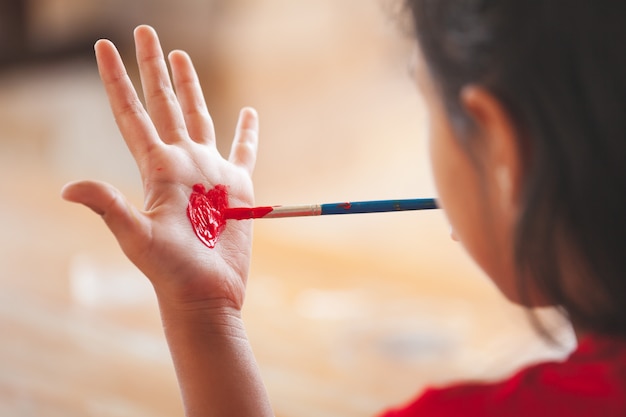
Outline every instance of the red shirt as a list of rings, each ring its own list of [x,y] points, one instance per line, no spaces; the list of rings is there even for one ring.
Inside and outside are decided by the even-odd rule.
[[[504,417],[556,417],[626,417],[626,340],[613,339],[597,336],[590,336],[583,339],[576,350],[563,362],[551,362],[539,364],[523,369],[509,379],[498,383],[473,383],[456,385],[441,389],[430,389],[406,407],[384,413],[381,417]]]

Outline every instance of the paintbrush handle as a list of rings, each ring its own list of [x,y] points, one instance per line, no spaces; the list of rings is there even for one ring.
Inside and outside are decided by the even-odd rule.
[[[414,210],[437,209],[436,200],[429,198],[425,199],[384,200],[325,204],[321,204],[321,215],[340,214],[371,213]]]
[[[242,220],[256,218],[274,218],[297,217],[325,215],[367,213],[434,209],[438,208],[435,200],[431,198],[423,199],[385,200],[352,202],[305,205],[279,206],[249,207],[227,208],[223,211],[225,219]]]
[[[272,210],[260,218],[272,218],[295,217],[326,215],[353,214],[360,213],[374,213],[398,211],[417,210],[434,209],[438,208],[434,199],[430,198],[424,199],[385,200],[371,201],[332,203],[312,205],[278,206],[272,206]]]
[[[303,205],[281,206],[272,206],[272,211],[271,211],[260,218],[276,218],[293,217],[316,216],[322,214],[322,205],[317,204],[315,205]]]

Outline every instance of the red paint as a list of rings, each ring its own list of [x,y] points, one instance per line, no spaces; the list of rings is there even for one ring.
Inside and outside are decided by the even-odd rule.
[[[187,208],[187,213],[193,228],[197,236],[204,244],[210,248],[214,248],[220,234],[224,228],[226,222],[226,218],[223,213],[228,207],[228,195],[226,186],[222,185],[218,185],[212,189],[206,191],[202,184],[194,184]]]
[[[240,220],[264,217],[274,209],[270,206],[247,208],[248,207],[234,208],[228,208],[228,194],[226,185],[217,185],[212,189],[206,191],[205,187],[201,184],[194,184],[187,208],[187,213],[193,229],[197,236],[204,244],[210,248],[214,248],[219,237],[225,226],[227,220],[231,219],[236,220]]]
[[[338,204],[338,208],[339,207],[343,209],[347,210],[351,209],[351,203],[349,202],[344,203]]]
[[[273,208],[269,206],[258,207],[248,208],[244,207],[240,208],[226,208],[223,213],[224,219],[244,220],[245,219],[262,218],[273,210]]]

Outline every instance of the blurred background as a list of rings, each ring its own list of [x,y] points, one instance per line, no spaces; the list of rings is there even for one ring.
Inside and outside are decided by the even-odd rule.
[[[266,205],[435,196],[426,156],[424,107],[409,75],[411,43],[392,0],[1,0],[0,19],[0,416],[125,416],[150,417],[183,416],[179,395],[151,287],[125,258],[101,220],[87,209],[61,201],[59,192],[64,183],[80,178],[110,181],[141,205],[141,191],[137,171],[115,126],[96,69],[92,45],[101,36],[117,43],[134,77],[137,73],[133,61],[132,30],[139,22],[155,25],[165,49],[185,48],[195,60],[217,130],[220,150],[228,150],[240,106],[256,106],[261,118],[261,144],[255,178],[257,203]],[[562,356],[571,342],[558,349],[547,346],[532,330],[525,312],[504,300],[449,236],[449,228],[441,212],[422,212],[257,221],[248,297],[244,313],[250,337],[278,417],[368,416],[411,399],[426,386],[462,379],[501,378],[527,362]]]

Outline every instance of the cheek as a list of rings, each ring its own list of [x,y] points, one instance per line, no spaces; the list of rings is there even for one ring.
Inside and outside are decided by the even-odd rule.
[[[434,180],[437,188],[439,204],[444,211],[451,226],[453,234],[480,268],[485,272],[504,295],[514,302],[519,302],[518,298],[511,258],[506,256],[510,248],[502,227],[495,219],[483,187],[480,182],[481,178],[477,168],[448,129],[432,125],[429,137],[429,149]]]
[[[473,225],[476,225],[475,207],[473,207],[476,200],[476,186],[472,178],[472,173],[466,157],[449,130],[435,121],[430,125],[429,138],[429,149],[434,181],[438,194],[438,200],[446,215],[456,238],[463,243],[468,242],[475,233]]]
[[[451,226],[453,235],[464,247],[477,264],[492,278],[499,276],[498,257],[494,247],[493,224],[489,221],[488,210],[484,203],[485,197],[480,184],[480,176],[476,167],[449,128],[443,124],[432,123],[429,135],[429,149],[434,179],[438,194],[438,200]]]

